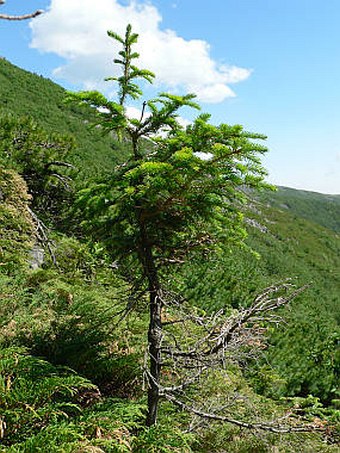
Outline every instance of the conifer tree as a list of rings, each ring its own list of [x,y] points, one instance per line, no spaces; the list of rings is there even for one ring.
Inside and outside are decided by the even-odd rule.
[[[127,101],[141,98],[142,91],[138,82],[152,82],[154,75],[149,71],[136,67],[133,62],[140,56],[132,48],[138,37],[128,25],[124,38],[111,31],[107,34],[123,47],[114,62],[122,68],[121,76],[108,79],[118,84],[117,101],[107,99],[97,91],[70,93],[69,99],[95,108],[100,128],[109,133],[113,133],[129,145],[130,155],[125,163],[112,169],[110,176],[80,192],[78,204],[85,219],[83,223],[92,233],[95,238],[103,242],[122,270],[132,271],[133,298],[129,308],[147,295],[149,315],[148,340],[148,363],[145,373],[148,384],[148,411],[146,423],[149,427],[156,423],[159,400],[163,396],[186,410],[186,405],[174,397],[174,391],[183,390],[184,385],[168,387],[168,394],[161,382],[165,360],[176,362],[204,363],[198,374],[206,367],[208,357],[214,357],[215,361],[224,361],[221,357],[228,346],[246,325],[258,330],[259,313],[269,313],[292,298],[274,298],[277,290],[287,289],[287,285],[271,288],[255,301],[253,308],[227,321],[218,316],[210,321],[210,334],[188,349],[175,352],[167,344],[166,328],[170,323],[163,318],[165,310],[181,310],[182,299],[173,293],[169,279],[168,267],[180,265],[196,250],[206,254],[215,251],[221,242],[243,243],[246,231],[243,224],[242,205],[246,199],[246,188],[258,189],[264,185],[265,172],[259,159],[266,149],[259,141],[265,138],[262,134],[245,132],[240,125],[231,126],[227,124],[212,125],[208,114],[200,114],[193,123],[185,128],[180,125],[178,114],[181,107],[199,108],[192,93],[182,96],[162,93],[154,99],[142,102],[140,119],[132,119],[127,114]],[[222,329],[220,337],[216,336],[216,328]],[[188,379],[187,383],[195,381],[194,377]],[[202,321],[197,317],[197,326]],[[241,426],[250,426],[237,422]]]

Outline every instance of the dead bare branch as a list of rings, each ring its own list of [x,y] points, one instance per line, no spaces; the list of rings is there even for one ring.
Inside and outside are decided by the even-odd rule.
[[[40,244],[41,243],[44,248],[45,248],[46,246],[51,257],[52,261],[55,266],[57,266],[57,262],[56,257],[53,250],[53,243],[48,236],[48,229],[47,227],[30,208],[27,208],[34,222],[36,230],[36,238]]]
[[[261,430],[280,434],[291,433],[299,433],[315,431],[323,431],[325,429],[315,424],[307,424],[296,426],[280,424],[281,419],[272,422],[264,423],[252,423],[238,420],[230,417],[208,412],[203,411],[189,405],[170,394],[164,394],[164,397],[178,407],[184,410],[206,419],[213,421],[218,421],[232,424],[242,428],[245,428],[253,430]]]
[[[154,378],[146,365],[150,352],[145,355],[144,381],[149,389],[151,385],[158,388],[158,395],[182,409],[191,413],[195,417],[207,420],[225,422],[247,429],[267,431],[274,433],[295,433],[322,430],[317,424],[306,423],[296,414],[290,413],[273,421],[268,422],[239,420],[235,417],[229,416],[228,412],[235,410],[235,405],[241,400],[246,403],[247,398],[234,391],[224,398],[221,405],[218,397],[205,402],[205,407],[200,407],[199,402],[189,399],[186,390],[193,386],[204,386],[204,376],[218,370],[224,374],[228,363],[240,362],[242,357],[250,358],[266,347],[266,333],[268,324],[276,324],[282,321],[282,317],[275,312],[285,306],[306,289],[309,285],[297,288],[288,280],[268,287],[255,297],[252,304],[248,307],[227,315],[221,310],[209,316],[198,313],[183,300],[178,299],[174,294],[161,291],[159,295],[166,310],[162,324],[162,335],[159,347],[160,354],[158,364],[162,368],[170,368],[163,376],[164,384]]]
[[[0,19],[4,20],[13,21],[20,21],[25,20],[32,19],[40,15],[45,11],[42,10],[38,10],[34,12],[29,14],[20,15],[16,15],[16,16],[4,14],[0,14]]]
[[[51,176],[52,176],[59,180],[65,189],[66,191],[71,192],[72,190],[69,184],[70,180],[71,182],[72,180],[73,179],[67,176],[61,175],[57,173],[51,173],[50,177]]]
[[[37,11],[28,14],[20,15],[14,15],[0,14],[0,20],[17,21],[19,21],[31,19],[36,17],[40,15],[45,11],[41,10],[35,10]],[[5,4],[5,0],[0,0],[0,6],[1,6]]]
[[[50,161],[52,162],[48,162],[45,166],[45,168],[49,168],[49,167],[54,165],[59,166],[61,166],[74,169],[76,168],[71,164],[66,162],[60,161]]]
[[[295,289],[290,281],[286,281],[269,287],[260,294],[256,296],[252,305],[248,308],[242,310],[234,315],[230,316],[226,318],[222,310],[209,317],[203,319],[194,315],[193,316],[187,315],[187,319],[199,326],[204,326],[204,334],[188,347],[181,348],[176,345],[167,344],[162,353],[168,356],[171,356],[173,360],[186,361],[186,365],[191,364],[196,361],[199,367],[204,363],[217,364],[224,360],[227,354],[229,358],[233,355],[240,355],[243,347],[243,354],[247,351],[262,349],[264,346],[264,334],[266,330],[266,325],[270,323],[277,324],[282,321],[282,317],[273,312],[284,306],[306,289],[308,285]]]

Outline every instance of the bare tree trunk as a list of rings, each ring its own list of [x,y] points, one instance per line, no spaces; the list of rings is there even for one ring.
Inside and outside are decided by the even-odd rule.
[[[162,305],[160,299],[156,291],[150,291],[150,318],[148,334],[148,348],[150,364],[149,373],[148,405],[148,413],[146,422],[147,426],[151,426],[155,424],[157,419],[158,406],[160,397],[159,392],[161,365],[160,346],[161,348],[162,330],[161,315]]]
[[[162,327],[162,322],[161,318],[163,305],[161,294],[161,289],[159,281],[158,272],[155,263],[152,251],[152,246],[149,244],[147,232],[144,223],[140,221],[140,226],[141,238],[143,246],[140,257],[146,277],[148,281],[149,303],[149,318],[148,341],[149,366],[148,375],[148,410],[146,422],[146,426],[153,426],[157,420],[158,407],[160,398],[160,391],[161,355]]]

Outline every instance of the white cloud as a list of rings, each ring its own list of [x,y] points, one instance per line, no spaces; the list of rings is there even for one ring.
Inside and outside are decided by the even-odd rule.
[[[82,84],[85,89],[103,89],[103,78],[113,74],[112,60],[117,53],[117,46],[106,34],[106,30],[113,30],[123,35],[127,24],[131,23],[135,31],[140,34],[138,48],[140,55],[139,65],[155,72],[158,84],[173,90],[195,92],[201,102],[220,102],[236,95],[228,85],[247,79],[252,71],[247,69],[219,64],[211,58],[209,44],[201,39],[186,40],[171,30],[164,30],[160,27],[162,19],[156,7],[151,4],[135,0],[124,6],[117,0],[99,0],[96,4],[91,0],[52,0],[48,11],[30,23],[33,34],[31,46],[43,52],[52,52],[66,59],[66,64],[55,69],[54,73],[56,77],[65,79],[73,83]]]
[[[126,113],[128,117],[132,119],[136,119],[140,120],[141,118],[142,112],[143,111],[135,107],[129,106],[128,106],[126,110]],[[150,114],[149,112],[145,112],[143,115],[144,119],[150,116]]]
[[[140,120],[142,116],[142,110],[132,106],[128,106],[126,109],[126,113],[129,118],[132,119],[136,119]],[[178,116],[177,119],[178,123],[184,128],[193,123],[187,119],[180,116]],[[159,131],[156,135],[157,136],[165,137],[171,129],[168,127],[164,127],[163,129]],[[151,114],[150,112],[146,110],[143,114],[144,119],[148,118]]]

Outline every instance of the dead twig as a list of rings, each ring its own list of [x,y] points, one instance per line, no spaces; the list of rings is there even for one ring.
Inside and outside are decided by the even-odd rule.
[[[47,247],[49,253],[51,257],[53,263],[56,267],[58,265],[57,262],[56,257],[53,250],[53,242],[49,239],[48,234],[48,230],[47,226],[43,223],[33,211],[28,207],[29,208],[27,208],[34,222],[36,230],[36,236],[37,240],[41,243],[44,248]]]
[[[183,410],[187,411],[202,418],[214,421],[218,421],[232,424],[242,428],[245,428],[253,430],[259,430],[271,432],[279,434],[298,433],[317,431],[322,432],[326,429],[314,424],[308,424],[295,426],[280,424],[280,419],[272,422],[264,423],[252,423],[238,420],[230,417],[203,411],[189,405],[170,394],[164,394],[164,396],[167,400]]]
[[[20,15],[14,15],[0,14],[0,20],[17,21],[19,21],[31,19],[36,17],[40,15],[45,11],[41,10],[35,10],[37,11],[28,14]],[[1,6],[5,4],[5,0],[0,0],[0,6]]]

